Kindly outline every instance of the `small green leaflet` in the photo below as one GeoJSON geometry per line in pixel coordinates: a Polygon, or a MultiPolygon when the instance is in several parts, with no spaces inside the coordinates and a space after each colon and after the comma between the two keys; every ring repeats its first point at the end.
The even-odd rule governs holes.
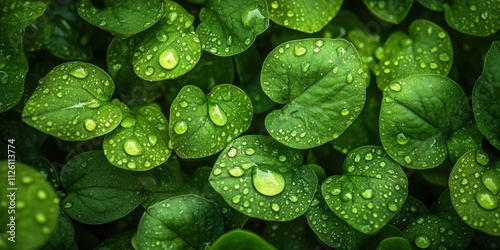
{"type": "Polygon", "coordinates": [[[403,21],[410,10],[413,4],[413,0],[387,0],[389,1],[383,0],[362,0],[365,4],[370,10],[373,13],[383,20],[392,23],[397,24],[403,21]]]}
{"type": "Polygon", "coordinates": [[[72,222],[69,218],[64,212],[60,211],[60,214],[55,230],[51,235],[49,239],[46,243],[42,248],[37,248],[40,250],[66,249],[67,250],[78,250],[77,245],[75,239],[75,235],[74,228],[72,222]]]}
{"type": "Polygon", "coordinates": [[[296,30],[308,33],[314,33],[319,31],[333,19],[339,11],[344,0],[316,0],[312,2],[307,0],[268,0],[270,19],[276,23],[285,27],[296,30]]]}
{"type": "Polygon", "coordinates": [[[156,23],[164,14],[164,1],[162,0],[145,1],[125,0],[105,0],[105,8],[101,10],[101,9],[94,7],[90,0],[83,0],[78,7],[78,14],[87,22],[102,29],[110,32],[117,36],[124,38],[142,31],[145,30],[156,23]]]}
{"type": "Polygon", "coordinates": [[[184,195],[175,197],[161,201],[149,207],[140,220],[136,233],[132,240],[133,247],[138,250],[149,249],[203,249],[217,239],[224,231],[224,224],[220,213],[213,203],[199,196],[193,195],[184,195]]]}
{"type": "Polygon", "coordinates": [[[4,215],[0,216],[1,229],[0,236],[0,247],[3,249],[21,250],[22,249],[37,249],[45,244],[56,227],[59,216],[59,200],[52,186],[46,182],[43,176],[29,166],[17,161],[14,166],[11,160],[0,161],[0,178],[5,181],[0,190],[0,209],[4,215]],[[10,236],[15,241],[11,243],[10,236]],[[15,180],[11,181],[13,176],[15,176],[15,180]],[[8,188],[18,188],[10,190],[8,188]]]}
{"type": "Polygon", "coordinates": [[[210,247],[209,250],[216,250],[239,249],[246,249],[273,250],[278,249],[274,247],[274,246],[267,242],[258,235],[250,231],[245,230],[241,229],[236,229],[228,232],[219,237],[210,247]]]}
{"type": "Polygon", "coordinates": [[[351,226],[363,233],[368,234],[374,233],[384,226],[394,217],[404,204],[408,193],[408,181],[405,174],[397,163],[390,159],[388,155],[383,152],[382,148],[374,146],[363,146],[352,151],[348,154],[343,166],[344,170],[344,175],[339,175],[331,176],[324,181],[321,187],[321,191],[325,201],[329,208],[339,217],[345,221],[351,226]]]}
{"type": "Polygon", "coordinates": [[[421,215],[430,213],[429,209],[419,200],[408,194],[406,201],[398,212],[391,220],[389,224],[397,228],[402,231],[404,230],[411,221],[421,215]]]}
{"type": "Polygon", "coordinates": [[[161,111],[151,106],[144,106],[128,114],[124,114],[120,126],[105,136],[103,144],[104,153],[111,164],[120,168],[137,171],[145,171],[158,166],[167,161],[173,151],[169,146],[168,123],[161,111]]]}
{"type": "Polygon", "coordinates": [[[114,83],[106,72],[94,65],[82,62],[67,62],[53,68],[44,78],[40,79],[40,84],[25,105],[22,115],[23,121],[34,128],[58,138],[71,141],[84,141],[108,133],[117,127],[122,119],[122,114],[116,103],[111,101],[111,97],[114,91],[114,83]]]}
{"type": "Polygon", "coordinates": [[[471,124],[453,132],[450,137],[446,142],[446,145],[448,150],[448,154],[452,162],[456,162],[462,155],[469,151],[473,149],[480,149],[483,138],[483,136],[479,130],[475,122],[471,124]]]}
{"type": "Polygon", "coordinates": [[[471,150],[465,154],[458,160],[450,174],[449,183],[451,200],[456,211],[463,221],[473,228],[495,236],[500,236],[500,220],[497,219],[500,214],[499,202],[500,200],[499,190],[500,192],[500,162],[495,162],[491,163],[487,154],[481,150],[471,150]]]}
{"type": "Polygon", "coordinates": [[[237,138],[233,141],[222,151],[214,165],[209,181],[213,188],[224,197],[225,201],[233,208],[248,216],[273,221],[286,221],[294,219],[305,213],[310,204],[317,186],[317,177],[312,169],[301,166],[302,158],[298,151],[284,146],[269,136],[248,135],[237,138]]]}
{"type": "Polygon", "coordinates": [[[446,76],[450,71],[453,59],[453,51],[450,38],[446,31],[431,21],[421,19],[413,21],[410,26],[408,35],[401,31],[394,32],[386,41],[384,45],[375,50],[375,55],[379,61],[378,67],[374,70],[377,77],[377,84],[382,91],[391,81],[417,74],[438,74],[446,76]]]}
{"type": "Polygon", "coordinates": [[[437,167],[444,161],[447,155],[446,143],[452,134],[463,126],[469,115],[467,98],[461,87],[450,79],[440,75],[414,75],[409,77],[393,82],[384,90],[379,119],[381,141],[384,148],[395,161],[406,167],[416,169],[424,169],[437,167]]]}
{"type": "Polygon", "coordinates": [[[498,0],[470,0],[466,2],[462,0],[455,0],[443,5],[445,12],[445,17],[448,24],[453,28],[465,34],[480,36],[487,36],[497,32],[500,27],[500,5],[498,0]]]}
{"type": "Polygon", "coordinates": [[[472,94],[472,103],[474,115],[478,127],[481,132],[492,145],[498,149],[500,149],[500,110],[498,107],[498,99],[500,95],[500,75],[499,71],[500,67],[500,42],[493,42],[486,56],[484,66],[483,73],[476,82],[472,94]]]}
{"type": "Polygon", "coordinates": [[[261,74],[261,84],[264,91],[273,101],[285,106],[268,114],[265,120],[265,125],[271,136],[280,142],[290,147],[301,149],[316,147],[339,137],[352,123],[360,113],[365,102],[366,88],[363,65],[355,48],[352,44],[342,39],[326,39],[309,39],[293,40],[282,44],[275,48],[265,59],[261,74]]]}
{"type": "Polygon", "coordinates": [[[72,218],[80,222],[87,224],[101,224],[116,220],[124,216],[146,200],[146,196],[143,191],[143,187],[136,177],[128,171],[121,169],[115,167],[109,163],[102,151],[89,151],[80,154],[74,157],[65,164],[61,173],[61,182],[67,194],[62,202],[62,206],[65,212],[72,218]]]}
{"type": "Polygon", "coordinates": [[[150,81],[158,81],[168,79],[173,79],[186,73],[193,68],[198,61],[201,55],[201,48],[200,41],[197,34],[193,30],[193,25],[194,17],[191,15],[177,3],[172,1],[165,1],[165,7],[166,13],[155,25],[143,32],[131,38],[136,40],[133,55],[134,72],[143,79],[150,81]]]}
{"type": "Polygon", "coordinates": [[[22,33],[25,28],[37,18],[42,15],[46,8],[46,4],[41,1],[28,1],[24,2],[13,0],[6,0],[1,3],[0,27],[2,27],[2,34],[0,37],[0,113],[7,111],[16,105],[20,100],[24,92],[24,83],[28,67],[28,63],[23,49],[22,40],[22,33]]]}
{"type": "Polygon", "coordinates": [[[417,2],[418,2],[427,8],[428,8],[435,11],[443,11],[444,9],[444,5],[449,1],[445,0],[417,0],[417,2]]]}
{"type": "Polygon", "coordinates": [[[172,104],[170,110],[170,125],[169,130],[174,150],[181,158],[199,158],[212,155],[220,151],[232,140],[249,128],[252,119],[253,111],[251,102],[246,93],[234,85],[226,84],[216,85],[206,96],[201,89],[193,85],[188,85],[181,89],[178,95],[172,104]]]}
{"type": "Polygon", "coordinates": [[[265,31],[269,25],[269,17],[266,0],[247,0],[243,2],[239,0],[227,0],[223,1],[217,0],[208,0],[208,2],[200,11],[199,17],[201,22],[195,31],[200,37],[204,50],[218,56],[230,56],[238,54],[249,48],[255,39],[255,37],[265,31]]]}

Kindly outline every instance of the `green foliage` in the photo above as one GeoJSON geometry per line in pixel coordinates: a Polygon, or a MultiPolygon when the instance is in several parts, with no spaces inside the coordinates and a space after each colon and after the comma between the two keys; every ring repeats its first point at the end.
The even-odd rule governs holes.
{"type": "Polygon", "coordinates": [[[5,188],[0,191],[0,249],[324,249],[496,249],[500,243],[499,197],[500,177],[500,116],[499,109],[500,5],[498,0],[312,0],[155,0],[145,1],[91,0],[69,1],[45,0],[0,0],[0,175],[5,188]]]}

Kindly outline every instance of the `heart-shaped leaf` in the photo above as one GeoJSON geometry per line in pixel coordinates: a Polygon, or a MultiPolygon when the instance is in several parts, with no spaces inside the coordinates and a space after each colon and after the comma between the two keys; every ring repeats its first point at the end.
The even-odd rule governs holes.
{"type": "Polygon", "coordinates": [[[499,71],[500,65],[500,42],[494,42],[488,52],[485,59],[483,72],[475,84],[472,94],[472,104],[475,118],[478,128],[490,143],[498,149],[500,149],[500,110],[497,106],[498,96],[500,96],[500,75],[499,71]]]}
{"type": "Polygon", "coordinates": [[[471,227],[492,235],[500,236],[500,220],[497,219],[500,214],[499,202],[500,200],[500,162],[489,163],[489,157],[483,150],[471,150],[462,156],[457,162],[450,173],[449,182],[451,200],[456,211],[463,221],[471,227]]]}
{"type": "Polygon", "coordinates": [[[261,75],[261,84],[265,93],[274,101],[285,106],[281,109],[272,111],[266,116],[265,125],[270,134],[281,143],[294,148],[302,149],[315,147],[337,138],[350,126],[362,110],[365,100],[365,82],[363,65],[355,48],[352,44],[342,39],[303,39],[286,42],[273,49],[264,62],[261,75]]]}
{"type": "Polygon", "coordinates": [[[242,2],[238,0],[226,0],[222,2],[219,0],[209,0],[205,7],[201,9],[199,15],[201,23],[195,31],[199,35],[203,45],[203,49],[215,55],[222,56],[230,56],[238,54],[249,48],[257,35],[265,31],[269,25],[269,17],[266,0],[249,0],[242,2]]]}
{"type": "Polygon", "coordinates": [[[172,1],[165,1],[165,6],[166,14],[156,24],[147,30],[133,37],[136,40],[133,55],[134,72],[141,78],[149,81],[158,81],[168,79],[173,79],[186,73],[192,69],[198,61],[201,55],[201,48],[200,41],[197,34],[193,30],[193,25],[194,17],[191,15],[177,3],[172,1]]]}
{"type": "Polygon", "coordinates": [[[158,166],[167,161],[173,151],[169,146],[168,123],[162,112],[154,107],[149,106],[145,106],[135,111],[124,115],[119,127],[105,136],[103,144],[104,153],[111,164],[120,168],[137,171],[145,171],[158,166]]]}
{"type": "Polygon", "coordinates": [[[365,4],[370,10],[373,13],[378,17],[385,21],[392,23],[397,24],[403,21],[410,10],[413,4],[413,0],[388,0],[390,1],[382,0],[362,0],[365,4]]]}
{"type": "MultiPolygon", "coordinates": [[[[408,239],[413,249],[440,249],[444,248],[448,249],[448,243],[453,242],[453,238],[454,230],[453,226],[447,221],[445,219],[433,214],[426,214],[420,216],[416,219],[410,222],[408,226],[404,231],[404,233],[408,239]],[[452,232],[449,235],[450,230],[452,232]]],[[[463,249],[461,248],[449,248],[452,249],[463,249]]]]}
{"type": "Polygon", "coordinates": [[[237,138],[231,142],[221,153],[214,165],[209,181],[213,188],[224,197],[225,201],[235,209],[251,217],[259,218],[272,221],[286,221],[294,219],[305,213],[310,204],[317,186],[317,178],[313,170],[300,165],[302,161],[302,157],[299,152],[283,145],[268,136],[248,135],[237,138]]]}
{"type": "Polygon", "coordinates": [[[216,85],[206,96],[201,89],[193,85],[188,85],[181,89],[178,95],[172,104],[170,110],[170,124],[169,131],[175,152],[182,158],[199,158],[212,155],[222,150],[233,139],[249,128],[252,119],[253,111],[251,102],[246,93],[234,85],[226,84],[216,85]]]}
{"type": "Polygon", "coordinates": [[[90,0],[83,0],[78,7],[78,13],[84,20],[93,25],[123,38],[140,32],[155,24],[163,15],[165,11],[163,0],[144,1],[126,0],[105,0],[105,8],[101,9],[94,7],[90,0]]]}
{"type": "Polygon", "coordinates": [[[46,4],[41,1],[28,1],[24,2],[12,0],[2,1],[2,15],[0,15],[0,27],[2,27],[2,34],[0,37],[0,113],[7,111],[16,105],[20,100],[23,94],[25,77],[28,70],[28,63],[23,49],[22,40],[22,31],[32,22],[41,15],[42,15],[46,8],[46,4]]]}
{"type": "Polygon", "coordinates": [[[156,248],[161,249],[203,249],[217,239],[224,231],[223,221],[220,213],[211,202],[201,197],[193,195],[186,195],[184,196],[179,196],[164,200],[148,208],[141,219],[138,226],[136,235],[133,237],[132,242],[134,248],[139,250],[156,248]]]}
{"type": "Polygon", "coordinates": [[[450,71],[453,59],[453,51],[450,38],[446,31],[436,24],[427,20],[414,20],[410,26],[408,35],[400,31],[392,33],[383,46],[374,52],[380,62],[375,71],[377,78],[377,84],[382,91],[390,82],[416,74],[437,74],[446,76],[450,71]]]}
{"type": "Polygon", "coordinates": [[[496,32],[497,32],[500,27],[500,6],[496,0],[470,0],[466,2],[462,1],[451,1],[443,5],[445,12],[445,17],[448,24],[453,28],[463,33],[478,36],[487,36],[496,32]]]}
{"type": "Polygon", "coordinates": [[[114,83],[108,74],[101,69],[91,64],[82,62],[67,62],[53,68],[45,77],[40,80],[40,84],[27,102],[22,114],[23,121],[34,128],[58,138],[73,141],[84,141],[108,133],[118,126],[122,117],[121,111],[115,103],[110,101],[114,90],[114,83]]]}
{"type": "Polygon", "coordinates": [[[88,224],[101,224],[115,220],[124,216],[146,200],[143,190],[143,187],[133,175],[128,171],[117,168],[109,163],[102,151],[88,151],[80,154],[74,157],[64,165],[61,175],[61,182],[67,194],[62,203],[65,212],[74,219],[80,222],[88,224]]]}
{"type": "Polygon", "coordinates": [[[399,165],[383,152],[382,148],[374,146],[363,146],[352,151],[348,154],[343,166],[345,174],[341,175],[331,176],[324,181],[321,187],[321,191],[326,203],[335,214],[356,229],[364,233],[373,233],[377,231],[390,221],[402,207],[406,199],[408,192],[408,181],[405,174],[399,165]]]}
{"type": "Polygon", "coordinates": [[[385,89],[380,111],[380,134],[382,143],[387,153],[398,163],[408,168],[419,169],[433,168],[438,166],[446,159],[447,153],[446,142],[453,132],[461,128],[469,116],[467,99],[461,87],[450,79],[439,75],[415,75],[393,82],[385,89]]]}
{"type": "Polygon", "coordinates": [[[319,31],[331,21],[336,16],[342,5],[343,0],[317,0],[313,2],[305,0],[269,0],[269,12],[271,20],[280,25],[296,30],[308,33],[314,33],[319,31]]]}
{"type": "Polygon", "coordinates": [[[0,192],[0,207],[3,214],[0,218],[1,227],[0,238],[0,247],[3,249],[21,250],[22,249],[37,249],[42,246],[49,238],[51,234],[56,228],[59,215],[59,200],[52,186],[46,182],[44,177],[27,165],[15,160],[14,155],[9,154],[9,160],[0,161],[0,178],[4,181],[0,192]]]}

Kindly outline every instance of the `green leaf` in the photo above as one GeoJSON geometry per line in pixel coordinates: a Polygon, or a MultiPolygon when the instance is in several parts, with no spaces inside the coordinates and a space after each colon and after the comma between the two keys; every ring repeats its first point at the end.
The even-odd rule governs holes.
{"type": "Polygon", "coordinates": [[[57,250],[55,249],[68,250],[77,249],[75,239],[74,240],[75,233],[72,223],[65,213],[61,213],[57,224],[56,229],[51,235],[51,236],[47,242],[43,247],[39,248],[39,250],[57,250]]]}
{"type": "Polygon", "coordinates": [[[311,206],[308,210],[305,215],[307,219],[309,226],[322,242],[336,249],[360,249],[366,235],[352,227],[332,212],[319,192],[318,192],[312,202],[311,206]]]}
{"type": "Polygon", "coordinates": [[[370,10],[373,13],[378,17],[387,22],[397,24],[403,21],[407,15],[411,8],[414,0],[387,0],[389,1],[381,0],[362,0],[365,4],[370,10]]]}
{"type": "Polygon", "coordinates": [[[160,97],[163,93],[162,88],[163,82],[149,82],[137,76],[134,71],[132,63],[133,51],[136,42],[134,38],[128,39],[122,39],[115,37],[110,44],[107,53],[107,64],[108,72],[115,82],[116,90],[119,95],[121,100],[131,107],[137,107],[151,102],[160,97]]]}
{"type": "Polygon", "coordinates": [[[443,11],[444,9],[444,5],[448,3],[448,1],[446,0],[417,0],[417,2],[418,2],[427,8],[428,8],[435,11],[443,11]]]}
{"type": "Polygon", "coordinates": [[[366,79],[366,85],[369,86],[371,77],[370,70],[376,68],[377,63],[374,59],[373,55],[376,48],[380,47],[380,36],[376,34],[370,34],[365,31],[361,29],[357,28],[358,29],[354,29],[347,34],[347,40],[353,43],[359,53],[361,59],[363,63],[364,70],[364,74],[366,79]]]}
{"type": "Polygon", "coordinates": [[[283,222],[271,222],[267,224],[262,234],[263,238],[273,245],[279,249],[295,250],[312,249],[318,249],[319,245],[314,234],[310,229],[305,218],[304,217],[300,217],[294,220],[283,222]]]}
{"type": "Polygon", "coordinates": [[[498,96],[500,96],[500,74],[498,70],[500,66],[500,60],[497,59],[500,57],[500,42],[493,42],[486,56],[482,74],[475,83],[472,95],[472,103],[474,115],[478,127],[481,132],[492,145],[498,149],[500,149],[500,112],[497,107],[498,101],[498,96]]]}
{"type": "Polygon", "coordinates": [[[408,168],[419,169],[433,168],[440,165],[446,159],[447,153],[446,143],[452,133],[460,129],[466,121],[468,114],[468,101],[461,87],[450,79],[439,75],[414,75],[391,83],[385,90],[380,112],[380,132],[382,144],[389,155],[398,163],[408,168]]]}
{"type": "Polygon", "coordinates": [[[453,28],[465,34],[480,36],[487,36],[497,32],[500,27],[500,6],[496,0],[473,0],[467,1],[459,0],[455,0],[450,2],[452,3],[442,5],[444,6],[446,22],[453,28]]]}
{"type": "Polygon", "coordinates": [[[403,231],[411,221],[421,215],[430,213],[426,206],[419,200],[410,195],[408,195],[407,199],[397,214],[393,217],[389,223],[400,230],[403,231]]]}
{"type": "Polygon", "coordinates": [[[294,148],[303,149],[315,147],[337,138],[350,126],[362,110],[365,100],[365,82],[363,66],[355,47],[344,39],[303,39],[290,41],[276,47],[265,59],[261,75],[261,84],[265,93],[274,101],[285,106],[281,109],[272,111],[266,116],[265,125],[270,134],[281,143],[294,148]]]}
{"type": "Polygon", "coordinates": [[[121,112],[115,103],[111,102],[111,98],[114,91],[114,83],[107,73],[92,64],[81,62],[67,62],[53,68],[44,78],[40,79],[40,84],[27,102],[22,114],[25,123],[41,131],[61,139],[73,141],[84,141],[108,133],[118,126],[122,117],[121,112]]]}
{"type": "Polygon", "coordinates": [[[156,248],[161,249],[204,249],[209,245],[224,232],[223,222],[220,213],[211,202],[201,197],[193,195],[186,195],[184,196],[179,196],[164,200],[148,208],[138,225],[137,232],[132,241],[134,248],[139,250],[156,248]]]}
{"type": "Polygon", "coordinates": [[[376,232],[390,221],[402,207],[406,199],[408,192],[408,181],[405,174],[399,165],[390,159],[388,155],[383,152],[382,148],[375,146],[364,146],[351,151],[344,162],[344,175],[339,175],[331,176],[324,181],[321,187],[321,191],[326,203],[337,216],[344,220],[351,226],[363,233],[370,234],[376,232]]]}
{"type": "Polygon", "coordinates": [[[37,170],[45,179],[45,180],[53,186],[54,190],[58,189],[60,185],[59,177],[56,169],[55,168],[47,159],[43,158],[36,158],[30,162],[31,167],[37,170]]]}
{"type": "Polygon", "coordinates": [[[186,73],[192,69],[198,61],[201,55],[201,48],[200,41],[197,34],[193,30],[193,25],[194,17],[191,15],[177,3],[172,1],[165,1],[165,6],[166,12],[163,18],[150,28],[134,37],[136,40],[133,56],[134,71],[140,78],[150,81],[157,81],[176,78],[186,73]]]}
{"type": "Polygon", "coordinates": [[[248,0],[244,2],[237,0],[227,0],[222,2],[219,0],[210,0],[200,11],[199,17],[201,22],[196,31],[203,45],[204,50],[218,56],[230,56],[238,54],[249,48],[257,36],[266,30],[269,25],[269,17],[266,0],[248,0]]]}
{"type": "Polygon", "coordinates": [[[448,234],[452,234],[452,238],[453,240],[445,242],[448,249],[465,249],[471,243],[475,230],[467,225],[457,213],[452,203],[449,189],[446,189],[440,196],[438,200],[437,206],[434,207],[437,213],[437,215],[446,220],[452,225],[453,233],[448,232],[448,234]]]}
{"type": "Polygon", "coordinates": [[[25,77],[28,70],[28,63],[23,49],[22,40],[22,31],[37,18],[42,15],[46,8],[46,4],[41,1],[25,1],[25,2],[10,0],[2,1],[2,8],[0,18],[0,27],[2,27],[2,36],[0,36],[0,113],[7,111],[16,105],[20,100],[23,94],[25,77]]]}
{"type": "Polygon", "coordinates": [[[72,218],[80,222],[87,224],[101,224],[115,220],[124,216],[141,204],[146,198],[143,192],[143,187],[133,175],[128,171],[117,168],[109,163],[102,151],[89,151],[77,155],[65,164],[61,173],[61,182],[67,194],[62,203],[65,212],[72,218]]]}
{"type": "Polygon", "coordinates": [[[319,0],[312,2],[305,0],[266,0],[269,4],[269,11],[270,19],[279,25],[281,25],[291,29],[297,30],[308,33],[314,33],[319,31],[333,19],[339,11],[344,0],[319,0]]]}
{"type": "Polygon", "coordinates": [[[158,166],[167,161],[173,151],[169,146],[168,123],[162,112],[154,107],[149,106],[145,106],[125,115],[124,113],[120,126],[105,136],[103,144],[104,153],[109,162],[117,167],[129,170],[138,171],[146,171],[158,166]]]}
{"type": "Polygon", "coordinates": [[[93,249],[96,250],[111,250],[115,249],[126,250],[133,250],[135,249],[132,244],[132,240],[134,233],[135,232],[124,232],[126,233],[121,233],[115,234],[109,238],[103,241],[100,245],[93,249]]]}
{"type": "Polygon", "coordinates": [[[456,211],[463,221],[473,228],[495,236],[500,236],[500,222],[497,218],[500,211],[499,204],[500,197],[499,193],[500,187],[500,166],[499,162],[489,163],[489,157],[483,150],[471,150],[465,154],[458,160],[450,174],[449,183],[451,200],[456,211]]]}
{"type": "Polygon", "coordinates": [[[274,221],[286,221],[294,219],[305,213],[310,204],[317,186],[317,177],[312,169],[301,166],[302,157],[296,150],[286,147],[268,136],[248,135],[237,138],[233,141],[222,151],[214,165],[212,173],[209,178],[209,182],[215,190],[223,196],[225,201],[233,208],[251,217],[274,221]]]}
{"type": "Polygon", "coordinates": [[[253,111],[251,102],[246,93],[234,85],[226,84],[221,84],[216,86],[206,95],[198,87],[191,85],[183,87],[170,107],[170,124],[169,131],[175,152],[182,158],[199,158],[209,156],[221,151],[232,139],[236,137],[249,128],[252,119],[253,111]]]}
{"type": "Polygon", "coordinates": [[[258,235],[250,231],[239,229],[235,229],[224,234],[220,237],[210,246],[209,250],[224,250],[228,249],[249,250],[253,250],[257,249],[262,250],[271,250],[278,249],[274,247],[274,246],[267,242],[258,235]]]}
{"type": "Polygon", "coordinates": [[[124,38],[142,31],[145,30],[154,24],[164,15],[164,0],[143,1],[125,0],[127,1],[115,0],[105,0],[105,9],[95,8],[90,0],[83,0],[78,7],[78,14],[86,21],[93,25],[110,32],[117,36],[124,38]]]}
{"type": "Polygon", "coordinates": [[[409,250],[412,249],[407,239],[402,237],[390,237],[381,241],[377,247],[376,250],[384,250],[399,249],[403,250],[405,249],[409,250]]]}
{"type": "Polygon", "coordinates": [[[453,132],[450,137],[446,142],[447,149],[452,162],[456,162],[462,155],[471,150],[476,149],[480,149],[483,136],[475,123],[472,123],[467,126],[453,132]]]}
{"type": "MultiPolygon", "coordinates": [[[[4,183],[0,191],[0,206],[3,214],[0,218],[1,227],[0,238],[0,248],[16,250],[19,249],[37,249],[45,244],[56,227],[59,215],[59,199],[51,185],[35,170],[14,158],[9,157],[9,160],[0,161],[0,177],[4,183]]],[[[8,149],[16,150],[14,147],[8,149]]]]}
{"type": "Polygon", "coordinates": [[[377,84],[382,91],[392,81],[401,79],[416,74],[437,74],[445,76],[448,74],[451,68],[453,59],[453,51],[450,38],[446,31],[431,21],[421,19],[413,21],[409,29],[408,35],[400,31],[393,32],[382,47],[374,52],[380,62],[375,71],[377,78],[377,84]]]}

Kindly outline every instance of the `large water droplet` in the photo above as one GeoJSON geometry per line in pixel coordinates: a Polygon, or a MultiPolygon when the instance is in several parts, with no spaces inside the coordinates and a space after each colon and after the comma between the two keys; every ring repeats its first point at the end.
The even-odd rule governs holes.
{"type": "Polygon", "coordinates": [[[251,4],[252,5],[247,6],[244,11],[243,11],[241,16],[241,20],[245,28],[249,29],[258,26],[265,17],[255,5],[251,4]]]}
{"type": "Polygon", "coordinates": [[[398,144],[403,145],[407,144],[409,142],[409,138],[404,135],[406,134],[402,133],[398,133],[396,136],[396,142],[397,140],[398,144]]]}
{"type": "Polygon", "coordinates": [[[255,150],[252,148],[247,148],[245,151],[245,153],[249,156],[253,155],[254,153],[255,155],[255,150]]]}
{"type": "Polygon", "coordinates": [[[182,120],[180,120],[175,123],[173,128],[175,133],[179,134],[183,134],[187,132],[188,126],[186,122],[182,120]]]}
{"type": "Polygon", "coordinates": [[[226,125],[227,121],[227,117],[225,113],[222,109],[218,104],[209,103],[208,106],[208,113],[211,120],[214,124],[218,126],[222,126],[226,125]]]}
{"type": "Polygon", "coordinates": [[[161,66],[162,67],[166,69],[173,69],[178,65],[179,61],[179,57],[176,51],[172,49],[165,49],[159,56],[159,63],[161,66]]]}
{"type": "Polygon", "coordinates": [[[371,189],[367,189],[361,192],[361,196],[365,199],[371,199],[373,196],[373,190],[371,189]]]}
{"type": "Polygon", "coordinates": [[[238,177],[242,176],[245,172],[241,167],[237,166],[230,168],[228,171],[230,175],[234,177],[238,177]]]}
{"type": "Polygon", "coordinates": [[[276,212],[277,212],[281,209],[280,208],[279,204],[275,203],[272,203],[271,206],[272,210],[276,212]]]}
{"type": "Polygon", "coordinates": [[[496,209],[498,206],[498,201],[496,197],[491,193],[487,191],[480,191],[475,194],[475,196],[476,200],[481,207],[488,210],[496,209]]]}
{"type": "Polygon", "coordinates": [[[431,241],[427,236],[423,235],[420,235],[415,238],[415,244],[418,248],[422,249],[426,249],[427,248],[431,245],[431,241]]]}
{"type": "Polygon", "coordinates": [[[95,130],[96,126],[97,128],[97,123],[92,118],[88,118],[84,120],[84,126],[86,130],[90,132],[94,130],[95,130]]]}
{"type": "Polygon", "coordinates": [[[398,83],[391,83],[389,86],[390,89],[396,92],[402,91],[400,90],[402,89],[400,84],[398,83]]]}
{"type": "Polygon", "coordinates": [[[77,78],[83,79],[87,77],[89,73],[87,69],[82,66],[77,66],[73,68],[69,71],[69,73],[70,75],[77,78]]]}
{"type": "Polygon", "coordinates": [[[475,157],[477,162],[482,165],[487,165],[489,162],[489,158],[487,154],[483,151],[481,150],[477,150],[476,153],[475,157]]]}
{"type": "Polygon", "coordinates": [[[307,50],[305,47],[301,46],[296,46],[294,49],[294,54],[297,56],[301,56],[305,54],[306,54],[307,50]]]}
{"type": "Polygon", "coordinates": [[[498,176],[498,172],[497,172],[494,170],[489,170],[485,172],[482,177],[482,182],[485,187],[494,194],[497,194],[500,189],[500,181],[498,176]]]}
{"type": "Polygon", "coordinates": [[[279,173],[270,170],[265,167],[259,166],[253,167],[252,176],[253,184],[256,190],[260,193],[267,196],[274,196],[280,194],[284,190],[285,186],[285,180],[283,176],[279,173]]]}
{"type": "Polygon", "coordinates": [[[136,122],[136,119],[132,116],[127,116],[121,121],[120,125],[124,128],[129,128],[133,126],[135,126],[136,122]]]}
{"type": "Polygon", "coordinates": [[[443,61],[441,62],[446,62],[450,61],[451,58],[450,57],[448,54],[449,53],[441,53],[439,56],[439,60],[443,61]]]}
{"type": "Polygon", "coordinates": [[[166,42],[168,39],[168,33],[166,31],[162,30],[161,30],[156,33],[156,39],[160,42],[166,42]]]}
{"type": "Polygon", "coordinates": [[[156,135],[152,134],[150,135],[148,135],[148,140],[151,145],[151,146],[155,146],[157,142],[158,139],[156,135]]]}
{"type": "Polygon", "coordinates": [[[137,140],[133,139],[127,139],[124,144],[124,149],[127,154],[133,156],[141,155],[142,153],[142,147],[137,140]]]}

